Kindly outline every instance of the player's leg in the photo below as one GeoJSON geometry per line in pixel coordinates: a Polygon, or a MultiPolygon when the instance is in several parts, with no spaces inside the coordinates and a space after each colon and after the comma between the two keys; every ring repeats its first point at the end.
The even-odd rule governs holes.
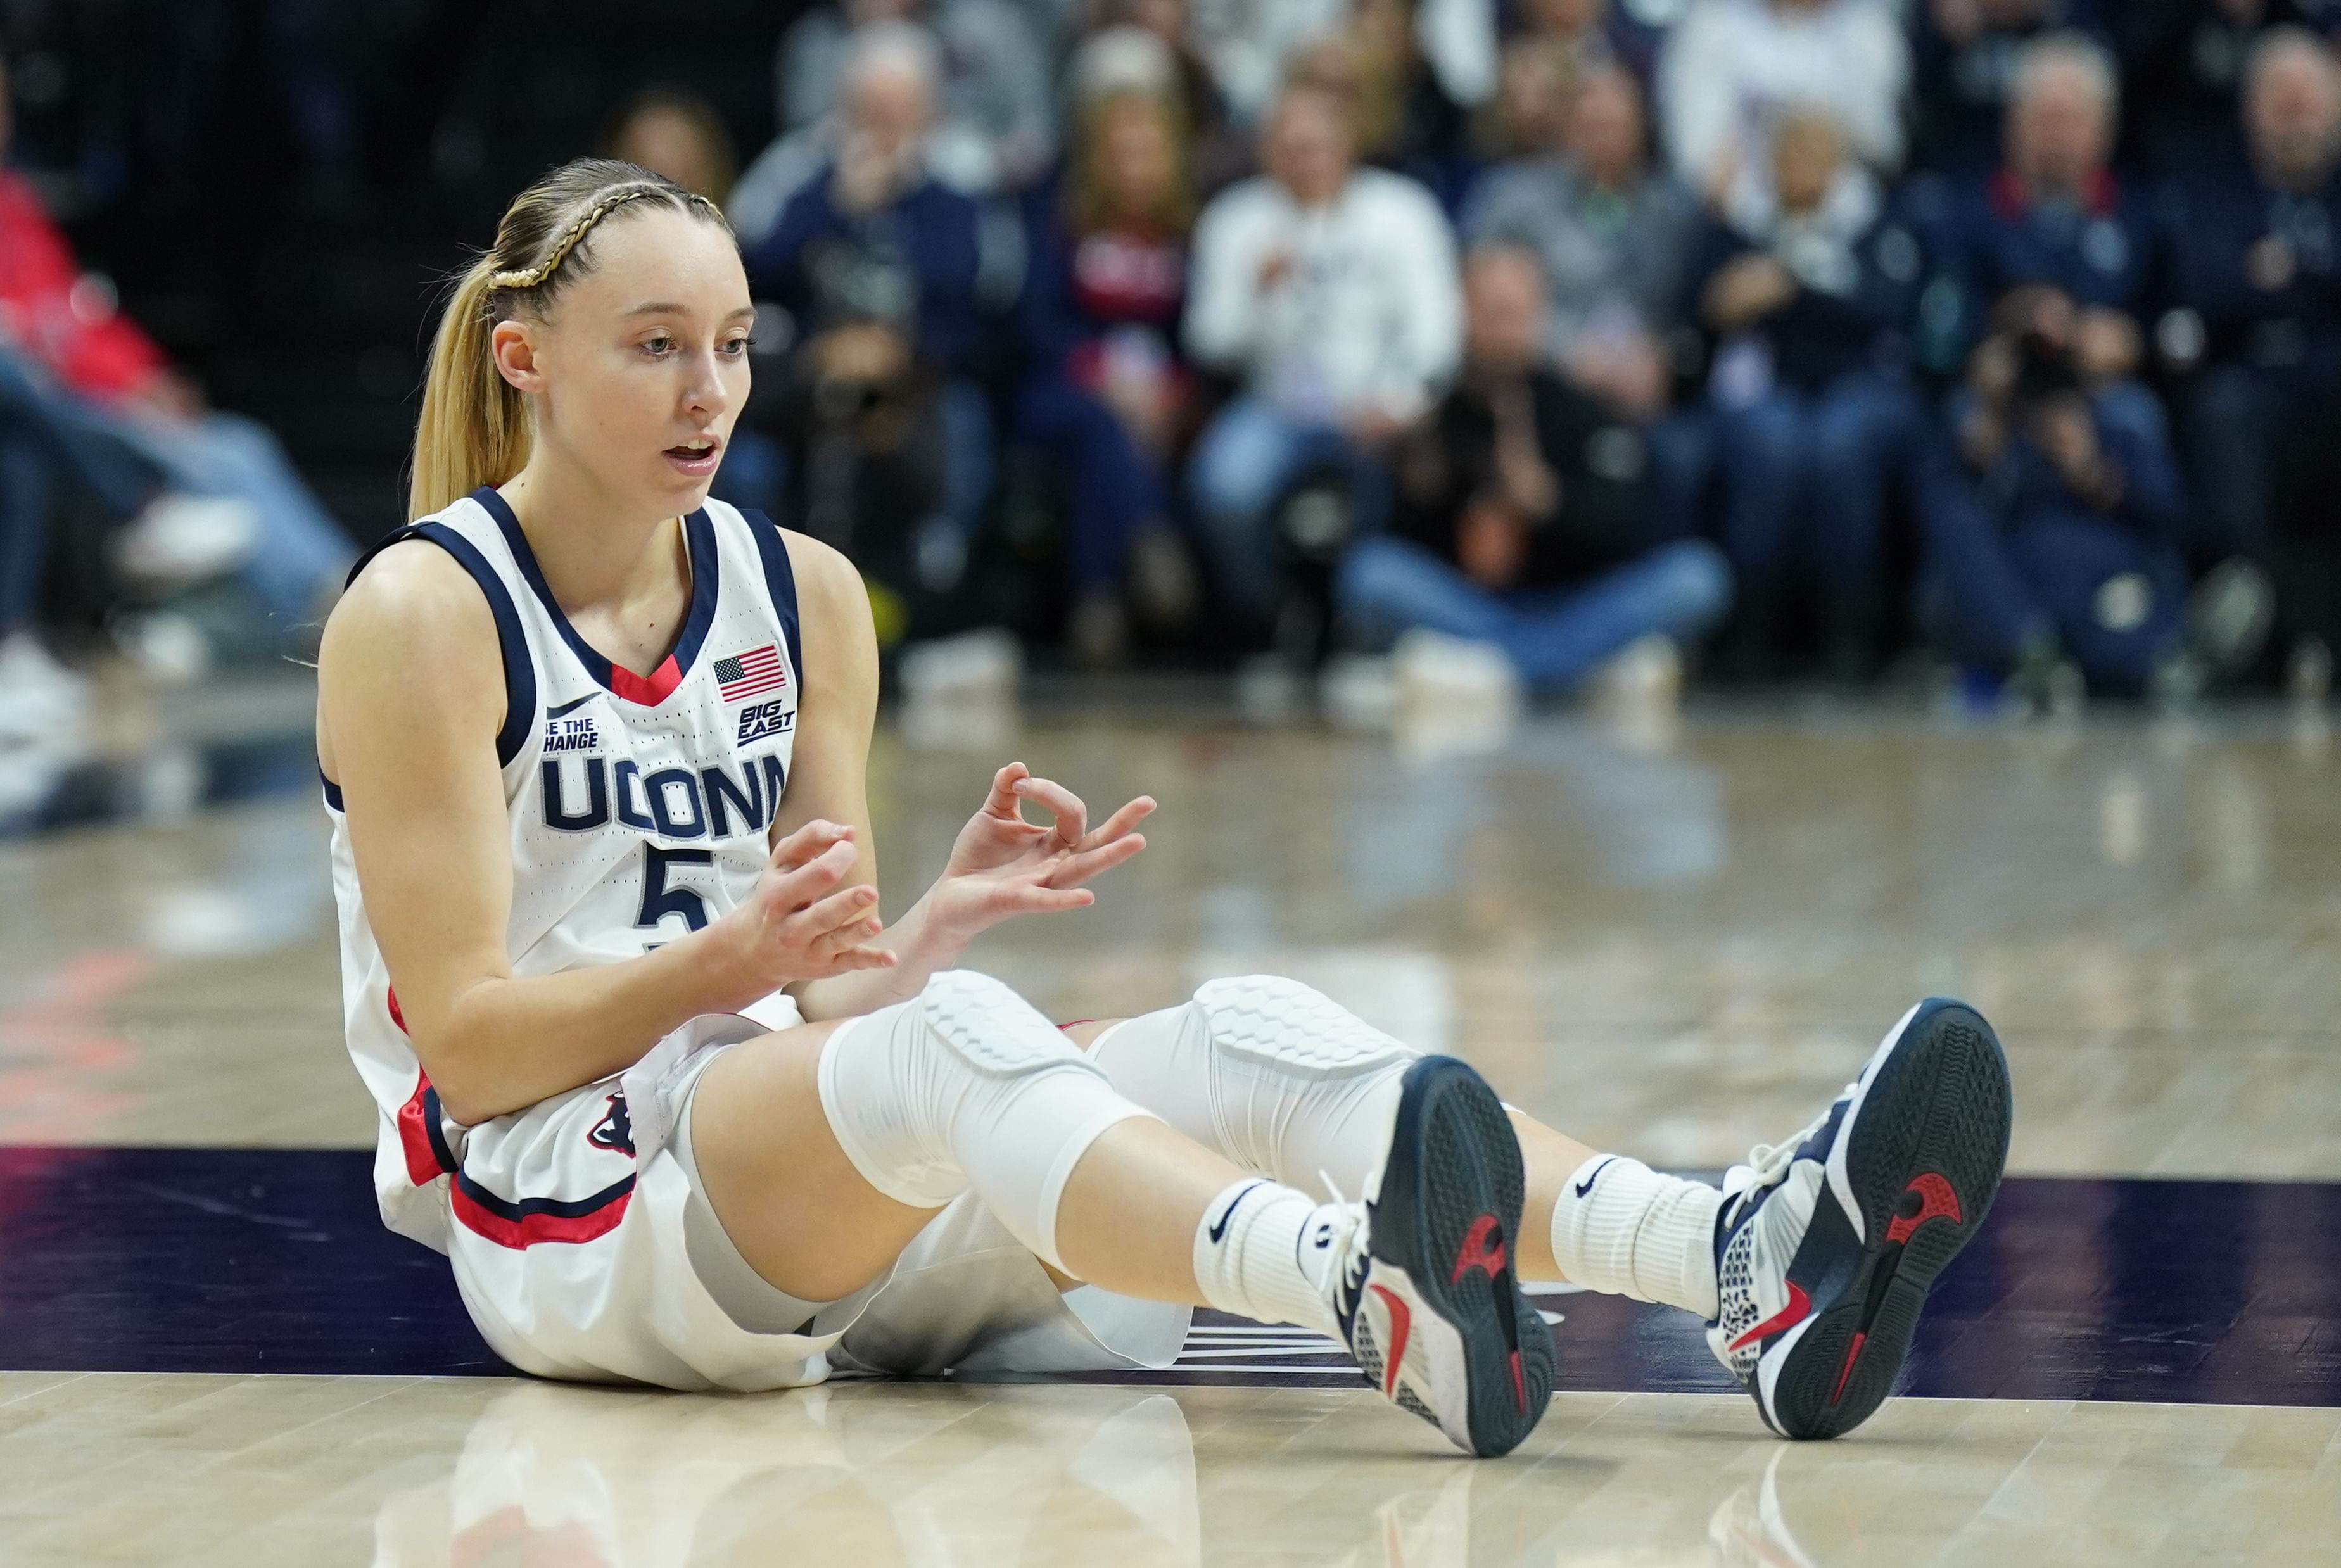
{"type": "MultiPolygon", "coordinates": [[[[1303,984],[1272,975],[1207,981],[1189,1004],[1124,1021],[1076,1026],[1071,1030],[1121,1092],[1237,1166],[1304,1190],[1355,1193],[1363,1186],[1387,1141],[1405,1072],[1420,1055],[1303,984]]],[[[1514,1109],[1510,1116],[1525,1160],[1527,1200],[1515,1263],[1525,1279],[1561,1281],[1683,1307],[1709,1319],[1717,1314],[1713,1243],[1721,1195],[1712,1186],[1654,1173],[1636,1161],[1613,1159],[1606,1169],[1598,1152],[1514,1109]],[[1602,1202],[1589,1206],[1574,1190],[1589,1168],[1600,1169],[1602,1202]]]]}
{"type": "MultiPolygon", "coordinates": [[[[2006,1063],[1988,1024],[1964,1004],[1923,1002],[1896,1025],[1852,1085],[1807,1128],[1778,1146],[1761,1146],[1718,1188],[1660,1173],[1629,1156],[1603,1154],[1512,1111],[1526,1168],[1527,1206],[1517,1261],[1524,1275],[1682,1307],[1708,1321],[1712,1350],[1755,1394],[1768,1421],[1788,1435],[1834,1435],[1867,1418],[1891,1384],[1928,1286],[1979,1226],[2006,1162],[2010,1111],[2006,1063]]],[[[1123,1092],[1236,1163],[1301,1186],[1319,1170],[1338,1185],[1363,1178],[1413,1052],[1304,986],[1270,976],[1209,982],[1188,1006],[1077,1033],[1123,1092]]]]}
{"type": "Polygon", "coordinates": [[[1461,1063],[1426,1057],[1403,1085],[1377,1162],[1386,1172],[1373,1203],[1325,1203],[1270,1179],[1249,1176],[1115,1092],[1101,1070],[1005,987],[977,975],[939,975],[917,998],[834,1028],[793,1030],[733,1047],[709,1067],[692,1100],[692,1143],[709,1202],[749,1265],[779,1289],[805,1300],[833,1299],[874,1279],[935,1209],[969,1188],[1043,1263],[1120,1294],[1208,1305],[1268,1322],[1299,1322],[1348,1340],[1385,1392],[1478,1453],[1503,1452],[1526,1434],[1549,1390],[1549,1345],[1521,1343],[1520,1324],[1534,1324],[1502,1250],[1520,1215],[1518,1146],[1491,1094],[1461,1063]]]}

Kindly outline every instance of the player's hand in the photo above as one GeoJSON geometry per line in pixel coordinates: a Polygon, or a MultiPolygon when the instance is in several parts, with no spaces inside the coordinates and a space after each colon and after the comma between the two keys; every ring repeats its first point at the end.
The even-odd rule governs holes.
{"type": "Polygon", "coordinates": [[[1021,761],[1000,769],[983,806],[963,829],[929,900],[930,917],[961,940],[1016,915],[1081,908],[1095,901],[1085,884],[1142,851],[1147,841],[1134,829],[1157,806],[1148,796],[1131,800],[1094,831],[1087,827],[1087,808],[1078,797],[1054,781],[1033,777],[1021,761]],[[1026,820],[1021,810],[1027,801],[1041,808],[1051,820],[1044,825],[1026,820]]]}
{"type": "Polygon", "coordinates": [[[854,867],[857,856],[852,827],[816,819],[775,844],[766,868],[749,898],[710,926],[707,933],[722,963],[752,1000],[787,985],[859,970],[892,967],[898,960],[892,950],[868,946],[884,928],[877,912],[878,890],[865,884],[842,886],[854,867]]]}

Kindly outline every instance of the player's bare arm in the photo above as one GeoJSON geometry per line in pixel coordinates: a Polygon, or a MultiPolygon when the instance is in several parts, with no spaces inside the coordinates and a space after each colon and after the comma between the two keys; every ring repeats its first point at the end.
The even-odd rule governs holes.
{"type": "MultiPolygon", "coordinates": [[[[1095,902],[1086,884],[1142,851],[1146,839],[1135,829],[1156,807],[1148,796],[1130,801],[1092,831],[1084,801],[1060,783],[1033,776],[1020,761],[997,771],[982,805],[962,830],[939,878],[921,899],[868,944],[892,956],[894,964],[806,982],[792,988],[809,1020],[852,1016],[915,996],[933,974],[953,967],[980,933],[1016,915],[1075,910],[1095,902]],[[1028,820],[1021,810],[1028,802],[1049,818],[1045,824],[1028,820]]],[[[842,553],[806,536],[784,534],[799,589],[805,646],[820,650],[819,680],[807,679],[799,709],[797,769],[772,829],[776,840],[820,822],[852,828],[852,867],[843,878],[846,890],[862,890],[875,913],[876,857],[867,796],[867,758],[875,719],[879,681],[877,646],[866,591],[859,573],[842,553]]]]}

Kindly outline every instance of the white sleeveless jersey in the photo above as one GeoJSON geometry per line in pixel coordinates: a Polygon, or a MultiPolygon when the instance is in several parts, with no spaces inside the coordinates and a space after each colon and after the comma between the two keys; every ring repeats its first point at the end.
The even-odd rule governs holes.
{"type": "MultiPolygon", "coordinates": [[[[747,898],[768,859],[767,832],[789,779],[798,704],[801,648],[795,586],[785,546],[772,523],[712,500],[684,521],[692,593],[674,652],[647,679],[612,663],[578,637],[553,599],[512,511],[486,487],[375,547],[420,537],[444,548],[473,577],[493,613],[503,656],[507,716],[497,743],[507,809],[513,893],[506,943],[515,975],[544,975],[627,959],[707,924],[747,898]]],[[[476,1228],[523,1225],[549,1239],[602,1220],[575,1205],[530,1205],[525,1215],[460,1177],[461,1128],[446,1120],[412,1049],[361,896],[338,788],[327,781],[347,1044],[382,1116],[374,1171],[379,1204],[389,1227],[445,1252],[449,1214],[476,1228]],[[453,1177],[453,1201],[441,1201],[436,1186],[453,1177]]]]}

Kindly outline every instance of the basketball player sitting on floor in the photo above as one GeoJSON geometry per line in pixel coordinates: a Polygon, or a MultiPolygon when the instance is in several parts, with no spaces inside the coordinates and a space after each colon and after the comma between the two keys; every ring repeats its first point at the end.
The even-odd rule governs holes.
{"type": "Polygon", "coordinates": [[[1061,1033],[1002,984],[955,966],[979,932],[1013,916],[1086,907],[1089,881],[1141,851],[1142,798],[1092,828],[1081,799],[1016,764],[1001,769],[927,895],[889,925],[880,921],[864,776],[879,680],[867,597],[842,555],[706,497],[749,382],[750,298],[731,233],[713,205],[631,164],[580,161],[524,191],[453,294],[437,336],[416,442],[410,526],[362,562],[324,638],[317,745],[333,828],[349,1047],[382,1112],[377,1196],[389,1226],[448,1254],[468,1311],[503,1357],[544,1376],[752,1391],[861,1373],[1161,1365],[1175,1355],[1193,1304],[1338,1335],[1379,1390],[1475,1454],[1506,1453],[1532,1429],[1553,1387],[1552,1343],[1519,1282],[1563,1280],[1690,1310],[1775,1430],[1801,1438],[1847,1432],[1888,1394],[1930,1283],[1982,1221],[2005,1161],[2011,1106],[2001,1048],[1974,1010],[1937,999],[1907,1013],[1836,1104],[1713,1188],[1589,1149],[1506,1107],[1462,1062],[1411,1051],[1301,985],[1266,976],[1210,982],[1180,1007],[1061,1033]]]}

